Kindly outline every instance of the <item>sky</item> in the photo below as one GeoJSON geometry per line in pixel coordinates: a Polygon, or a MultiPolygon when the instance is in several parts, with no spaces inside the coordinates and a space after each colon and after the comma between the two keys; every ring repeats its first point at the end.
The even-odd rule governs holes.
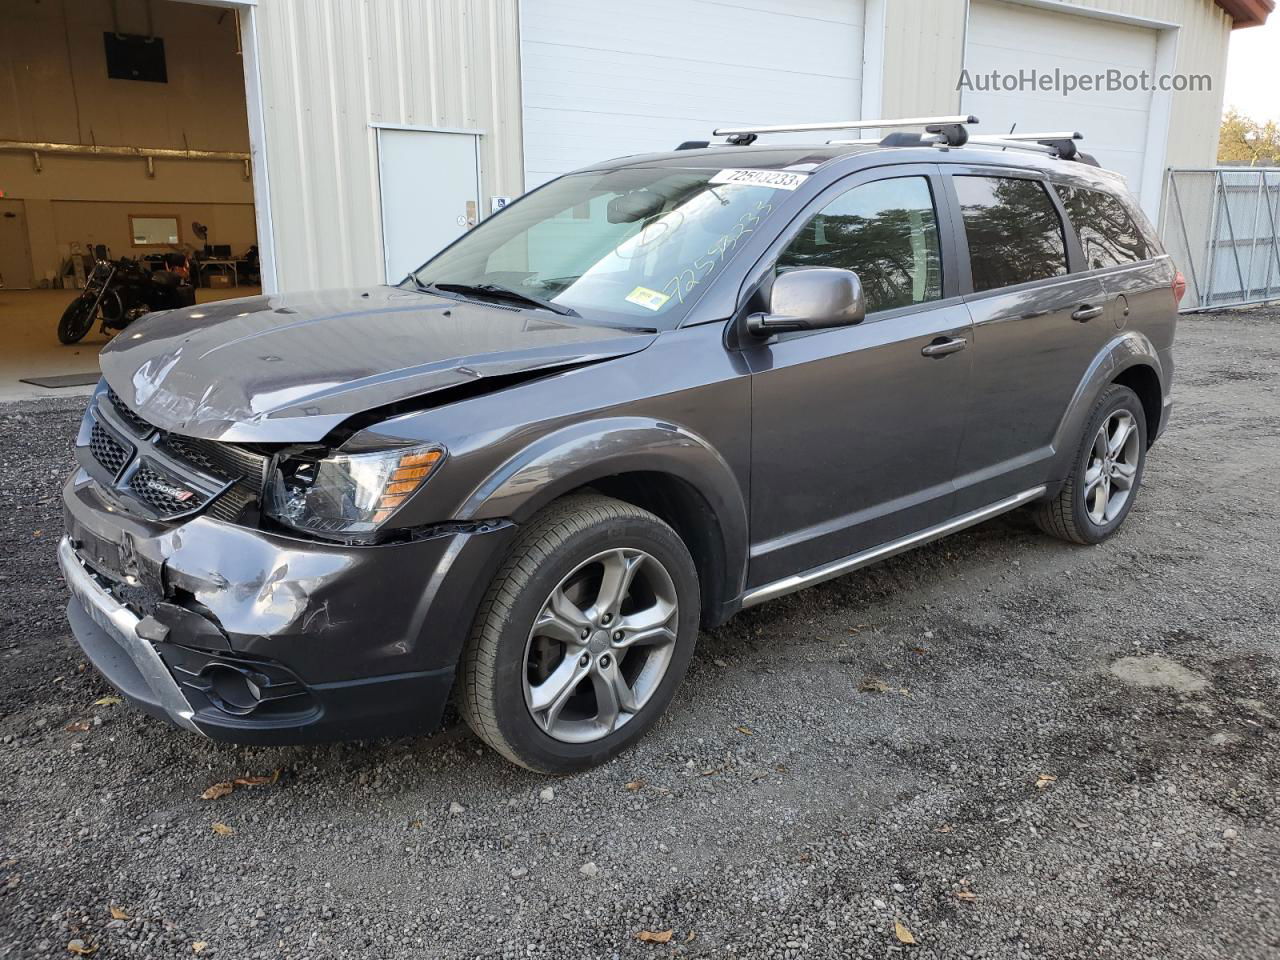
{"type": "Polygon", "coordinates": [[[1277,8],[1263,26],[1236,30],[1231,33],[1224,96],[1224,109],[1234,106],[1240,112],[1253,119],[1264,122],[1268,120],[1280,121],[1280,8],[1277,8]]]}

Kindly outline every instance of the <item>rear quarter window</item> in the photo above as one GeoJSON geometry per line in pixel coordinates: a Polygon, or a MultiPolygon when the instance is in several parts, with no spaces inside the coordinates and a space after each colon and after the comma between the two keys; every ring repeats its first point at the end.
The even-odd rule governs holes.
{"type": "Polygon", "coordinates": [[[1056,187],[1078,236],[1088,269],[1098,269],[1144,261],[1158,253],[1154,242],[1120,199],[1106,192],[1080,187],[1057,185],[1056,187]]]}
{"type": "Polygon", "coordinates": [[[1055,205],[1041,182],[1025,178],[960,175],[954,178],[968,245],[974,291],[979,292],[1064,275],[1069,271],[1063,227],[1055,205]]]}

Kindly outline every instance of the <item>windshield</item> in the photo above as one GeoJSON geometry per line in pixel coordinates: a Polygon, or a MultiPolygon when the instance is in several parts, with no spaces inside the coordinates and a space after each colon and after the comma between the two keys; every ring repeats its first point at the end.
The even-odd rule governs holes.
{"type": "MultiPolygon", "coordinates": [[[[673,328],[690,305],[786,194],[769,185],[714,182],[730,172],[651,167],[573,174],[553,181],[473,230],[411,275],[420,285],[437,286],[460,296],[503,296],[499,288],[575,311],[595,321],[631,326],[673,328]]],[[[795,181],[803,175],[777,174],[795,181]]]]}

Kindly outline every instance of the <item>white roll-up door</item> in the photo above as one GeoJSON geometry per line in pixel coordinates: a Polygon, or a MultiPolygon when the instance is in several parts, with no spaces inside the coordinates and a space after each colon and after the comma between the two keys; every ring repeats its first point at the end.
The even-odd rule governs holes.
{"type": "MultiPolygon", "coordinates": [[[[1059,68],[1063,73],[1095,75],[1114,68],[1126,74],[1156,73],[1157,30],[1058,10],[1041,9],[997,0],[971,0],[965,66],[972,78],[995,71],[1007,76],[1033,70],[1044,76],[1059,68]]],[[[1077,130],[1084,134],[1083,149],[1108,168],[1125,175],[1134,194],[1141,192],[1153,93],[1146,91],[1076,91],[1065,97],[1053,90],[1000,90],[990,91],[962,90],[961,109],[980,118],[979,133],[1007,133],[1013,124],[1025,132],[1077,130]]]]}
{"type": "Polygon", "coordinates": [[[674,148],[681,141],[707,139],[716,125],[859,119],[864,47],[864,0],[625,0],[521,0],[521,40],[526,188],[530,189],[563,172],[610,157],[674,148]]]}

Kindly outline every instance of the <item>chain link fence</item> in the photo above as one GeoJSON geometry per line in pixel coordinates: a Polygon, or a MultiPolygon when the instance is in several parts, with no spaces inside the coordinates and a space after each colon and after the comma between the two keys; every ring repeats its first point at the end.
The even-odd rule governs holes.
{"type": "Polygon", "coordinates": [[[1252,303],[1280,298],[1280,168],[1215,167],[1211,168],[1170,168],[1165,193],[1163,240],[1175,263],[1187,279],[1188,289],[1182,304],[1183,312],[1252,303]]]}

